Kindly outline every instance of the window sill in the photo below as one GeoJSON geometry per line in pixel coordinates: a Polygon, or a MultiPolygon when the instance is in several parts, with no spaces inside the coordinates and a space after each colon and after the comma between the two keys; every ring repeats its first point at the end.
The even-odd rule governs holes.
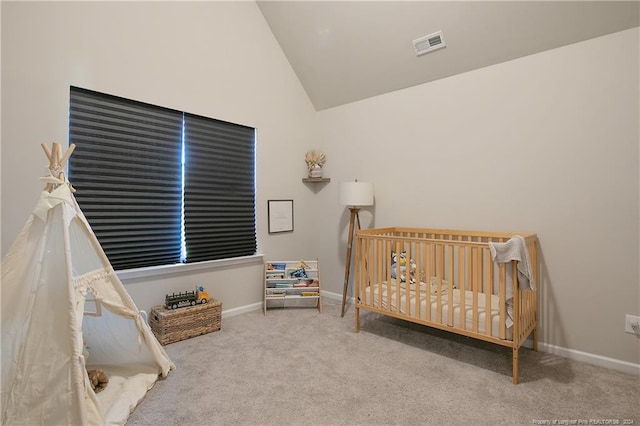
{"type": "Polygon", "coordinates": [[[246,256],[227,259],[214,260],[194,263],[178,264],[140,268],[117,271],[115,272],[121,281],[158,276],[185,273],[204,270],[211,270],[255,263],[264,263],[264,254],[256,254],[251,256],[246,256]]]}

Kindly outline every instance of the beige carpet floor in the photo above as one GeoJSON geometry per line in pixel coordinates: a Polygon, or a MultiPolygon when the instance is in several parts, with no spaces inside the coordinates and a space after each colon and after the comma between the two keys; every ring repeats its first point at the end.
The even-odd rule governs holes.
{"type": "Polygon", "coordinates": [[[353,308],[341,319],[339,304],[325,297],[323,314],[314,309],[289,309],[269,310],[266,316],[259,310],[223,319],[220,331],[165,346],[177,369],[154,386],[129,418],[128,425],[465,425],[596,424],[640,424],[640,377],[528,349],[520,350],[520,385],[511,384],[511,349],[368,313],[362,315],[361,332],[354,333],[353,308]]]}

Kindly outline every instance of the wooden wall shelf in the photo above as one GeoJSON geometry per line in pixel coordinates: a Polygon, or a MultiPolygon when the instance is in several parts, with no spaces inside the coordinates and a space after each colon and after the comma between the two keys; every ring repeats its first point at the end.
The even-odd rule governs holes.
{"type": "Polygon", "coordinates": [[[330,178],[302,178],[302,181],[305,183],[325,183],[330,182],[330,178]]]}

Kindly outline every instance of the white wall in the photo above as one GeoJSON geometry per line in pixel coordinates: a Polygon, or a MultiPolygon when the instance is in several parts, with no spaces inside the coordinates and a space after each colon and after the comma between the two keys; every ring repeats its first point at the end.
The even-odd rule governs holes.
{"type": "MultiPolygon", "coordinates": [[[[640,340],[623,332],[624,313],[640,315],[639,270],[639,117],[638,28],[317,113],[316,114],[254,2],[136,3],[34,3],[2,2],[2,164],[1,225],[3,254],[8,248],[38,198],[45,160],[39,143],[67,142],[69,84],[251,126],[258,128],[257,169],[257,213],[259,249],[270,259],[320,258],[324,290],[339,294],[342,290],[348,212],[337,203],[337,183],[346,180],[374,181],[376,187],[376,207],[360,212],[365,227],[394,225],[537,232],[540,238],[541,282],[541,340],[547,344],[640,364],[640,340]],[[266,200],[283,198],[295,201],[295,233],[267,235],[266,200]],[[324,173],[333,180],[324,186],[304,185],[299,179],[305,175],[304,154],[310,148],[324,149],[328,158],[324,173]]],[[[126,285],[138,305],[144,309],[161,302],[166,292],[185,289],[198,282],[224,301],[224,310],[261,302],[261,264],[129,280],[126,285]]]]}
{"type": "MultiPolygon", "coordinates": [[[[299,181],[307,173],[303,154],[314,145],[317,133],[314,129],[315,111],[254,2],[2,2],[2,253],[6,252],[34,206],[42,186],[38,179],[45,171],[46,159],[40,147],[41,143],[68,142],[68,116],[69,86],[73,85],[241,124],[257,127],[257,218],[259,251],[273,257],[311,256],[315,253],[306,243],[314,232],[313,193],[299,181]],[[267,199],[295,199],[295,233],[267,235],[267,199]]],[[[202,284],[216,297],[223,301],[223,310],[249,305],[262,301],[262,262],[237,267],[134,279],[124,283],[141,309],[163,302],[164,293],[192,288],[196,284],[202,284]]]]}
{"type": "MultiPolygon", "coordinates": [[[[336,181],[356,179],[375,182],[375,207],[367,212],[367,226],[406,226],[538,233],[540,244],[540,311],[541,341],[550,345],[640,364],[640,339],[624,332],[624,314],[640,314],[639,271],[639,40],[637,28],[370,99],[320,112],[322,137],[331,160],[328,171],[336,181]]],[[[335,201],[337,186],[332,186],[323,196],[321,214],[328,230],[319,237],[322,256],[330,259],[323,283],[331,282],[336,292],[341,285],[347,212],[335,201]],[[336,256],[337,235],[343,238],[336,256]],[[333,272],[332,279],[327,281],[327,270],[333,272]]]]}

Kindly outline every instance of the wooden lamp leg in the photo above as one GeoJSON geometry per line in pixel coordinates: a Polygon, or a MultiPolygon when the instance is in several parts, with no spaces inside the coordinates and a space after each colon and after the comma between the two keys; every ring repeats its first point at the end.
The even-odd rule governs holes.
{"type": "Polygon", "coordinates": [[[350,218],[347,249],[346,256],[345,273],[343,289],[342,308],[341,313],[341,317],[344,317],[345,311],[346,299],[347,295],[350,271],[350,267],[352,251],[352,247],[354,232],[354,226],[357,219],[357,224],[359,229],[360,225],[359,217],[358,213],[360,209],[353,207],[350,210],[350,218]]]}

